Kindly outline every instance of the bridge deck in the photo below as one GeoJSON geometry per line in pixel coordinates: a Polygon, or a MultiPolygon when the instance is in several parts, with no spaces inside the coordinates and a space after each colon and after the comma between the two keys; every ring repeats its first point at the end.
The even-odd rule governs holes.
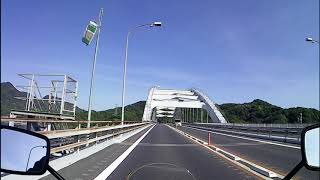
{"type": "Polygon", "coordinates": [[[214,154],[198,144],[195,144],[194,142],[179,134],[165,125],[160,124],[155,126],[130,154],[115,170],[107,179],[110,180],[126,179],[130,172],[132,175],[130,179],[150,179],[154,180],[173,179],[192,179],[190,174],[189,176],[187,172],[188,169],[195,179],[255,179],[254,175],[250,174],[244,170],[231,164],[219,156],[214,154]],[[135,170],[138,170],[135,174],[135,170]]]}

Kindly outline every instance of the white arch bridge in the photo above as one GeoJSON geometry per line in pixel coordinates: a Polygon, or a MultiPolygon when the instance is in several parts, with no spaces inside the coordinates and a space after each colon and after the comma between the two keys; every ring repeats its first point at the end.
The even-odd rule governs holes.
{"type": "Polygon", "coordinates": [[[150,89],[148,97],[146,103],[143,116],[143,121],[155,121],[159,118],[163,118],[163,117],[179,119],[185,122],[206,122],[223,123],[227,123],[227,121],[222,114],[215,104],[209,97],[199,90],[195,89],[183,90],[165,89],[161,89],[154,87],[150,89]]]}

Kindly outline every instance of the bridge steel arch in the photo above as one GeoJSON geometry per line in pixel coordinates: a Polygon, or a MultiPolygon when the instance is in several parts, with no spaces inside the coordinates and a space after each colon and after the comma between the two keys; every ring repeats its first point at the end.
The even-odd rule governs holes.
{"type": "Polygon", "coordinates": [[[145,107],[142,121],[155,121],[157,117],[173,117],[177,107],[178,108],[201,108],[206,110],[211,119],[215,123],[228,123],[214,102],[205,94],[201,91],[195,88],[187,90],[164,89],[160,89],[156,87],[152,87],[149,92],[145,107]]]}

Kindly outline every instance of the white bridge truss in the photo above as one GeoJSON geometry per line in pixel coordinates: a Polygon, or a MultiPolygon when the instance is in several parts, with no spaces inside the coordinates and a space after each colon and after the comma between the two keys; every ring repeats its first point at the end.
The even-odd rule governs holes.
{"type": "Polygon", "coordinates": [[[17,88],[26,94],[22,97],[15,97],[16,99],[20,99],[25,101],[25,109],[20,109],[12,110],[10,114],[13,118],[17,115],[22,115],[38,117],[54,118],[63,119],[75,119],[77,97],[78,85],[78,81],[77,81],[69,76],[62,74],[17,74],[26,80],[26,84],[17,86],[17,88]]]}
{"type": "Polygon", "coordinates": [[[161,89],[157,88],[158,87],[154,87],[150,89],[143,115],[143,121],[156,121],[157,118],[166,117],[174,117],[177,109],[180,108],[186,108],[205,109],[208,113],[208,115],[213,122],[218,123],[227,123],[226,119],[223,116],[213,101],[209,97],[199,90],[195,89],[185,90],[161,89]]]}

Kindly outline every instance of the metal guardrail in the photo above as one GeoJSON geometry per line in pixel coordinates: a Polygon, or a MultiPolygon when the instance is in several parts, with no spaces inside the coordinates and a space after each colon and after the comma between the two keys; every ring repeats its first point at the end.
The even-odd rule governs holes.
{"type": "Polygon", "coordinates": [[[262,127],[279,128],[304,128],[308,126],[313,125],[311,124],[279,124],[249,124],[231,123],[223,123],[225,124],[219,123],[196,123],[194,124],[205,125],[219,126],[226,127],[258,127],[262,127]]]}
{"type": "MultiPolygon", "coordinates": [[[[66,124],[70,125],[70,128],[73,129],[77,127],[79,128],[84,127],[86,127],[88,121],[80,120],[81,121],[69,120],[59,120],[41,119],[37,119],[31,118],[33,119],[23,118],[13,118],[1,117],[1,123],[3,124],[7,123],[10,126],[15,126],[15,124],[21,125],[21,128],[24,128],[24,125],[26,125],[26,123],[40,123],[42,126],[47,126],[42,129],[43,130],[51,131],[55,127],[52,127],[52,124],[57,124],[55,125],[62,124],[66,124]]],[[[91,121],[91,126],[97,127],[102,126],[113,126],[121,123],[120,119],[119,121],[91,121]]],[[[129,124],[138,123],[142,121],[124,121],[124,124],[129,124]]],[[[64,128],[62,129],[67,129],[65,128],[64,128]]],[[[37,131],[42,131],[40,130],[39,130],[37,131]]]]}
{"type": "Polygon", "coordinates": [[[300,143],[302,129],[312,124],[242,124],[230,123],[226,124],[214,123],[196,123],[190,124],[184,123],[185,125],[204,129],[216,131],[218,132],[231,134],[250,137],[284,142],[296,144],[300,143]]]}
{"type": "Polygon", "coordinates": [[[50,139],[65,137],[72,136],[89,134],[96,133],[98,133],[106,131],[110,131],[118,129],[123,129],[133,127],[138,125],[147,124],[145,123],[134,123],[136,124],[131,124],[121,125],[106,127],[102,127],[77,129],[60,130],[52,131],[39,131],[38,133],[42,134],[46,136],[50,139]]]}
{"type": "MultiPolygon", "coordinates": [[[[78,150],[82,147],[80,146],[86,146],[90,144],[96,143],[100,143],[100,141],[104,141],[119,135],[133,130],[137,129],[146,124],[147,123],[140,123],[139,125],[135,125],[130,128],[122,130],[118,127],[116,128],[120,130],[119,131],[104,135],[100,136],[96,136],[95,138],[85,140],[76,142],[74,143],[67,144],[62,146],[58,146],[53,148],[51,148],[51,153],[54,153],[63,151],[71,149],[78,148],[77,150],[78,150]]],[[[115,127],[114,129],[116,129],[115,127]]]]}
{"type": "Polygon", "coordinates": [[[133,130],[149,124],[148,122],[143,122],[125,121],[125,125],[121,125],[121,121],[92,121],[92,124],[95,124],[95,126],[88,128],[81,128],[81,124],[87,124],[87,121],[56,120],[38,119],[25,119],[5,118],[1,118],[1,124],[20,127],[25,129],[28,125],[25,124],[35,123],[43,125],[45,128],[42,130],[35,132],[42,134],[46,136],[50,139],[51,145],[51,154],[59,152],[67,153],[68,152],[78,151],[89,146],[102,142],[119,135],[133,130]],[[56,130],[52,130],[51,125],[55,124],[57,123],[71,124],[74,126],[69,126],[70,128],[66,129],[56,130]]]}

